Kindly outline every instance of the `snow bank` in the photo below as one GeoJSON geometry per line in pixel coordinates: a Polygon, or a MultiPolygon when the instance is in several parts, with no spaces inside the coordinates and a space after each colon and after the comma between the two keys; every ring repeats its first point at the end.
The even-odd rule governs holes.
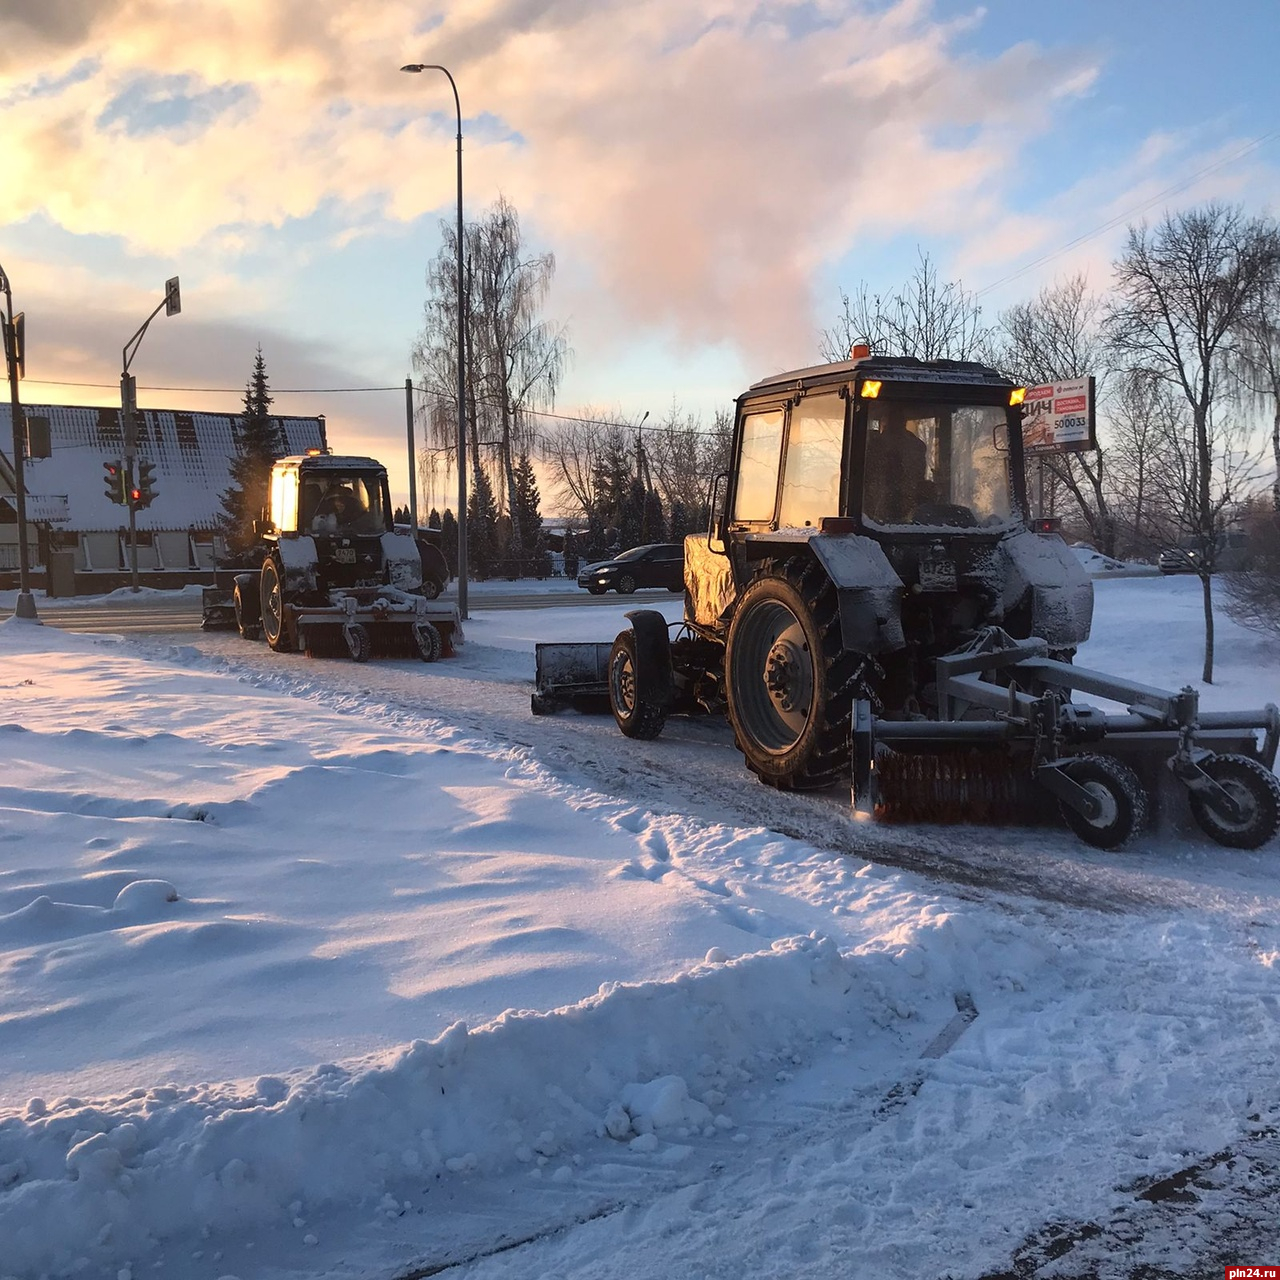
{"type": "Polygon", "coordinates": [[[520,1164],[546,1163],[588,1141],[628,1143],[640,1151],[733,1127],[723,1104],[738,1089],[843,1029],[900,1016],[868,963],[846,957],[827,939],[797,938],[775,943],[771,951],[694,968],[670,982],[606,986],[592,999],[549,1013],[511,1011],[479,1031],[458,1023],[432,1042],[416,1041],[392,1058],[355,1067],[326,1064],[293,1081],[264,1076],[248,1089],[225,1085],[143,1089],[96,1106],[75,1098],[30,1101],[23,1115],[0,1121],[0,1227],[6,1271],[59,1274],[145,1254],[164,1236],[201,1228],[246,1230],[293,1215],[300,1201],[312,1214],[335,1202],[363,1202],[373,1216],[383,1196],[400,1190],[406,1176],[490,1174],[520,1164]]]}

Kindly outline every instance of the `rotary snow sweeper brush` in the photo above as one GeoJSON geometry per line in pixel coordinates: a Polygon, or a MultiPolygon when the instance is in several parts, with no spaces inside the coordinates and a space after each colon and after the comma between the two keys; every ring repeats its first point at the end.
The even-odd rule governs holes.
{"type": "MultiPolygon", "coordinates": [[[[1212,838],[1227,846],[1255,849],[1272,838],[1280,824],[1280,788],[1273,772],[1280,722],[1276,708],[1200,714],[1194,691],[1169,692],[1077,667],[1071,660],[1090,632],[1094,590],[1074,553],[1044,521],[1028,522],[1022,439],[1022,403],[1032,399],[1078,447],[1092,440],[1092,379],[1029,391],[980,363],[877,357],[857,346],[850,360],[774,376],[753,385],[737,401],[728,471],[711,483],[709,530],[685,539],[685,608],[673,636],[662,614],[640,609],[612,643],[538,645],[534,714],[607,699],[621,732],[635,739],[655,739],[671,714],[724,713],[750,772],[777,789],[822,789],[853,780],[858,805],[903,820],[1004,822],[1055,808],[1082,839],[1113,848],[1142,826],[1164,776],[1182,785],[1193,817],[1212,838]],[[1073,701],[1073,691],[1119,706],[1113,713],[1073,701]]],[[[1035,439],[1046,438],[1042,412],[1035,439]]]]}

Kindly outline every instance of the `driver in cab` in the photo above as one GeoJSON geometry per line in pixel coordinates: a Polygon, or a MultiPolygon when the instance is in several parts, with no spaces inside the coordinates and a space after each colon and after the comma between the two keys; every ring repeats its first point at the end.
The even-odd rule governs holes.
{"type": "Polygon", "coordinates": [[[896,413],[872,421],[867,439],[866,468],[864,478],[864,507],[867,515],[881,523],[898,523],[907,521],[918,504],[933,500],[933,486],[927,478],[927,445],[896,413]]]}
{"type": "Polygon", "coordinates": [[[333,482],[319,500],[311,524],[311,533],[355,532],[367,510],[359,498],[351,488],[338,482],[333,482]]]}

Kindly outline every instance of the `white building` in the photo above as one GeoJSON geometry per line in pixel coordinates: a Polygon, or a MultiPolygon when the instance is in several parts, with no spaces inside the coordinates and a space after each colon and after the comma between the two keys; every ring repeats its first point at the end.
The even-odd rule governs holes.
{"type": "MultiPolygon", "coordinates": [[[[77,592],[84,594],[112,588],[129,566],[127,538],[128,510],[107,498],[104,463],[122,458],[123,442],[119,409],[78,406],[26,405],[27,447],[24,465],[30,563],[43,585],[45,567],[53,558],[69,568],[68,552],[73,553],[77,592]]],[[[137,513],[139,571],[154,585],[174,586],[206,575],[223,549],[218,529],[237,445],[239,414],[139,409],[137,455],[154,464],[154,503],[137,513]]],[[[0,586],[14,587],[19,562],[12,450],[11,408],[0,404],[0,586]]],[[[327,447],[324,417],[274,416],[288,455],[327,447]]]]}

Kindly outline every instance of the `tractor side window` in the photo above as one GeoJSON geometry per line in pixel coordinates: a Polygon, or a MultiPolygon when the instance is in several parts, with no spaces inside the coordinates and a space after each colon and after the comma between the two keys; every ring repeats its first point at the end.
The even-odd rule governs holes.
{"type": "Polygon", "coordinates": [[[737,522],[768,522],[773,518],[777,488],[784,418],[782,408],[748,415],[743,420],[742,445],[733,518],[737,522]]]}
{"type": "Polygon", "coordinates": [[[271,500],[271,517],[274,527],[281,532],[297,531],[298,487],[298,476],[296,471],[283,471],[276,477],[272,487],[271,500]]]}
{"type": "Polygon", "coordinates": [[[974,406],[955,409],[952,414],[951,451],[951,501],[970,509],[979,523],[1006,519],[1010,516],[1011,508],[1007,454],[997,448],[997,431],[1007,421],[1003,408],[974,406]]]}
{"type": "Polygon", "coordinates": [[[784,528],[817,525],[824,516],[838,516],[844,433],[844,399],[837,394],[805,398],[792,412],[787,444],[779,522],[784,528]]]}

